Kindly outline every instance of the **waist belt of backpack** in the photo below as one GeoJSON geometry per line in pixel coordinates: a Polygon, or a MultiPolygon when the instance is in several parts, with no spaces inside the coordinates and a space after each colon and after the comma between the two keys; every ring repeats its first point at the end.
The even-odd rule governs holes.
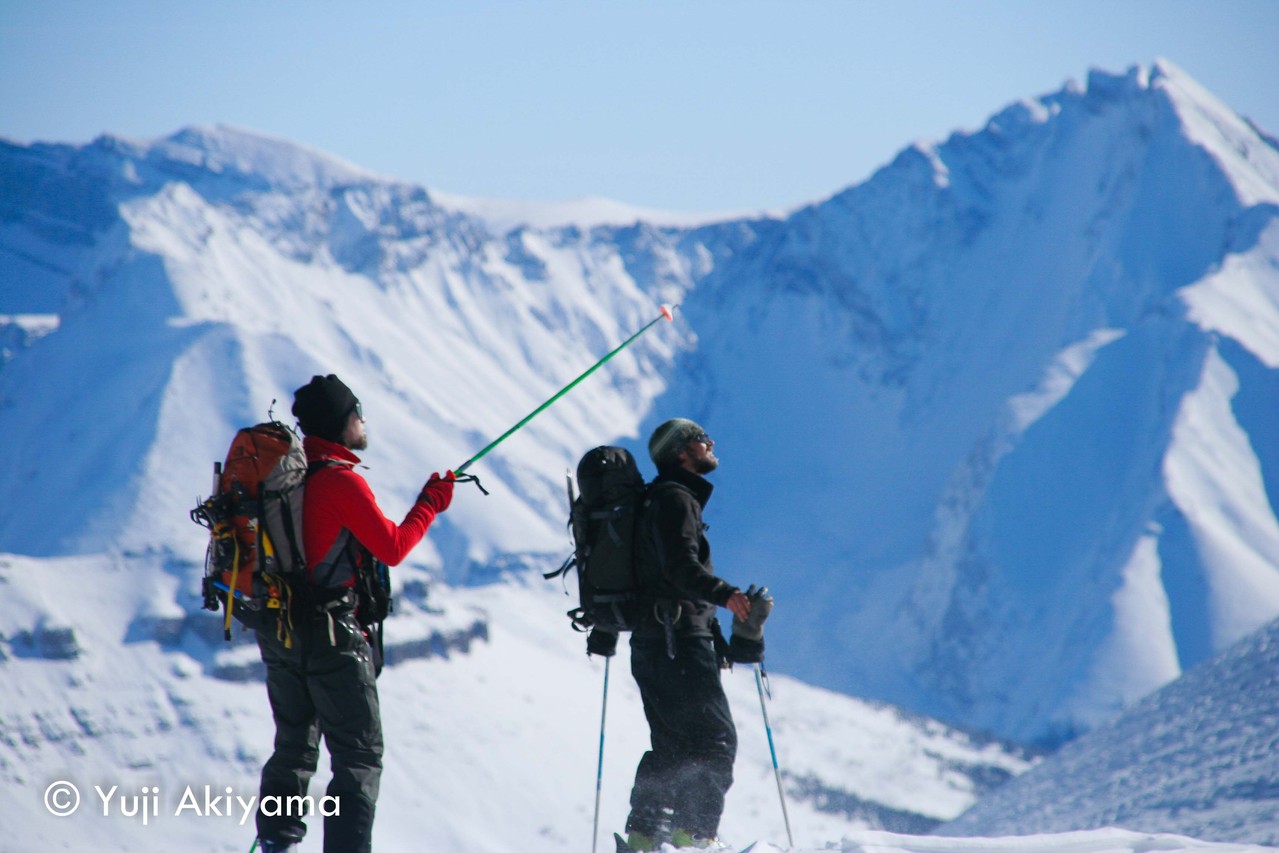
{"type": "Polygon", "coordinates": [[[324,603],[317,604],[316,610],[325,616],[327,623],[327,629],[331,647],[336,645],[336,639],[335,622],[333,616],[333,611],[343,607],[353,607],[355,603],[355,592],[349,588],[344,590],[340,594],[324,603]]]}
{"type": "Polygon", "coordinates": [[[676,656],[675,633],[675,626],[683,616],[683,609],[680,603],[671,599],[656,599],[653,605],[653,614],[655,619],[663,628],[668,658],[674,660],[676,656]]]}
{"type": "Polygon", "coordinates": [[[634,600],[634,595],[629,592],[624,593],[606,594],[597,594],[593,596],[594,604],[598,607],[607,607],[612,616],[613,624],[624,629],[628,628],[634,623],[623,608],[634,600]]]}

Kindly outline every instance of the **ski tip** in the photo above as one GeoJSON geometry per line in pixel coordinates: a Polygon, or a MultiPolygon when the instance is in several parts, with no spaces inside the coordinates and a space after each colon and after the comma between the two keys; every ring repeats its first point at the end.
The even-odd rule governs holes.
{"type": "Polygon", "coordinates": [[[669,321],[674,321],[673,313],[675,306],[674,306],[664,304],[660,306],[661,313],[664,318],[669,321]]]}

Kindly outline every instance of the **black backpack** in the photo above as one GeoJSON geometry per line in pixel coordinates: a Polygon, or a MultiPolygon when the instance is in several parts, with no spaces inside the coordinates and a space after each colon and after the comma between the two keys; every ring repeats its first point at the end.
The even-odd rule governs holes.
{"type": "Polygon", "coordinates": [[[574,552],[559,569],[544,576],[550,578],[561,576],[576,567],[579,585],[579,607],[568,612],[574,628],[583,632],[598,628],[610,631],[630,631],[643,611],[643,597],[637,582],[639,570],[636,542],[639,518],[647,491],[646,484],[631,453],[622,447],[602,446],[588,451],[578,464],[577,478],[580,494],[571,499],[570,525],[574,542],[574,552]]]}

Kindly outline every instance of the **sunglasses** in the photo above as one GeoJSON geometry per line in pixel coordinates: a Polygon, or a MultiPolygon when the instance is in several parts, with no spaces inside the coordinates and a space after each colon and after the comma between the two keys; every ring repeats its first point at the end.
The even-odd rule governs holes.
{"type": "Polygon", "coordinates": [[[690,441],[704,444],[708,446],[712,443],[712,440],[704,431],[691,437],[690,441]]]}
{"type": "Polygon", "coordinates": [[[363,410],[360,401],[356,400],[352,410],[355,414],[358,419],[362,421],[364,420],[363,410]]]}

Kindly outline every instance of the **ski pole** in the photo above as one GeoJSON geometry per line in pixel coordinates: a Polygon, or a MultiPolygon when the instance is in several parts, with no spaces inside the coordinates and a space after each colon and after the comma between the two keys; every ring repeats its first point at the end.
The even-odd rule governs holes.
{"type": "Polygon", "coordinates": [[[673,311],[676,306],[662,305],[660,314],[560,390],[553,396],[453,471],[459,475],[463,473],[474,463],[478,461],[524,426],[536,416],[556,402],[573,388],[662,319],[673,321],[673,311]]]}
{"type": "Polygon", "coordinates": [[[780,801],[790,850],[794,850],[794,843],[784,795],[782,781],[771,727],[766,707],[762,664],[755,663],[755,677],[759,695],[761,709],[769,746],[780,801]]]}
{"type": "Polygon", "coordinates": [[[592,846],[592,853],[596,853],[597,848],[602,782],[602,775],[605,739],[605,727],[608,689],[609,671],[611,656],[605,656],[605,662],[604,683],[601,719],[599,749],[595,795],[592,846]]]}

